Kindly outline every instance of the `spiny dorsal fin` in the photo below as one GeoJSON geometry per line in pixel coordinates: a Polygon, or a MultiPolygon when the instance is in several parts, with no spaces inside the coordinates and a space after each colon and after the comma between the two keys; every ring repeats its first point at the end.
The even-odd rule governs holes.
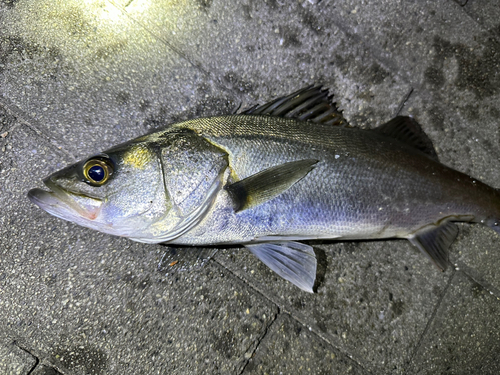
{"type": "Polygon", "coordinates": [[[242,112],[241,115],[268,115],[272,116],[292,118],[304,121],[310,121],[329,125],[346,126],[347,122],[337,108],[335,103],[331,102],[332,96],[329,96],[327,90],[323,90],[321,86],[310,86],[283,97],[279,98],[269,103],[260,106],[256,106],[242,112]]]}
{"type": "Polygon", "coordinates": [[[412,146],[425,153],[438,162],[438,157],[431,141],[422,129],[420,125],[412,118],[407,116],[397,116],[388,122],[374,129],[375,131],[393,138],[412,146]]]}
{"type": "Polygon", "coordinates": [[[446,270],[448,263],[448,250],[451,244],[455,239],[458,234],[458,228],[453,222],[447,222],[438,226],[432,225],[417,231],[413,237],[409,238],[410,242],[430,258],[437,267],[442,271],[446,270]]]}
{"type": "Polygon", "coordinates": [[[286,163],[273,167],[269,168],[226,187],[226,188],[233,200],[235,212],[238,212],[261,204],[274,198],[287,190],[311,171],[318,160],[310,159],[296,161],[286,163]]]}
{"type": "Polygon", "coordinates": [[[316,276],[317,262],[313,247],[302,243],[291,241],[285,241],[283,242],[278,242],[247,244],[243,245],[249,250],[266,265],[280,276],[307,292],[313,293],[313,288],[316,276]]]}

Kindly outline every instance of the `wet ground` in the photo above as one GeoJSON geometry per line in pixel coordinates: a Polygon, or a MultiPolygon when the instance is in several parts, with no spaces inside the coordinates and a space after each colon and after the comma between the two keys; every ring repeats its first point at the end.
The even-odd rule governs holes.
{"type": "Polygon", "coordinates": [[[443,274],[405,241],[337,242],[313,244],[321,259],[318,293],[308,295],[275,275],[243,248],[220,249],[203,267],[184,272],[157,270],[168,250],[165,246],[140,244],[88,230],[52,217],[29,202],[25,195],[30,188],[43,186],[40,179],[66,165],[118,143],[178,120],[228,113],[287,94],[313,83],[328,87],[350,124],[371,128],[399,114],[413,115],[431,138],[443,163],[500,188],[500,9],[496,0],[381,1],[347,0],[271,1],[95,0],[1,0],[0,9],[0,374],[239,374],[496,374],[500,372],[500,237],[486,227],[460,224],[460,233],[450,252],[451,267],[443,274]]]}

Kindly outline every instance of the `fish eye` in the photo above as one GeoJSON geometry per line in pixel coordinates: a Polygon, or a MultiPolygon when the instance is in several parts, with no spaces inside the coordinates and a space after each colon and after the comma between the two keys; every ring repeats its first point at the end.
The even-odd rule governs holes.
{"type": "Polygon", "coordinates": [[[100,158],[94,158],[89,160],[84,164],[83,169],[83,175],[85,179],[84,181],[93,186],[101,186],[106,183],[109,179],[113,172],[113,168],[110,162],[107,161],[100,158]]]}

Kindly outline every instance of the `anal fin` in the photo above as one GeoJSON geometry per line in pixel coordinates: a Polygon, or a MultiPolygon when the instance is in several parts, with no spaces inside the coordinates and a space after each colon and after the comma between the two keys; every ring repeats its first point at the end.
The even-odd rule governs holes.
{"type": "Polygon", "coordinates": [[[434,262],[434,264],[442,271],[446,270],[448,263],[448,250],[451,244],[455,239],[458,234],[458,227],[453,223],[449,221],[438,226],[434,225],[425,227],[418,231],[408,240],[434,262]]]}
{"type": "Polygon", "coordinates": [[[243,245],[249,250],[266,265],[280,276],[289,281],[301,289],[307,292],[313,293],[313,288],[316,276],[317,263],[315,254],[312,247],[302,243],[291,241],[275,242],[251,244],[243,245]]]}

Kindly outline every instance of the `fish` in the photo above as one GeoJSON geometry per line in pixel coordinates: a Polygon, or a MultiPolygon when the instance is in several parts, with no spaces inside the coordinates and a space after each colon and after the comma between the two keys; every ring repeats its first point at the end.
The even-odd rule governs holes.
{"type": "Polygon", "coordinates": [[[429,258],[441,271],[447,268],[449,247],[458,234],[457,222],[483,223],[500,234],[500,191],[476,179],[440,163],[432,142],[413,117],[399,116],[373,129],[361,129],[349,125],[326,90],[319,86],[310,86],[266,104],[236,114],[192,119],[173,124],[91,156],[52,174],[42,181],[48,190],[36,188],[28,192],[29,199],[43,210],[57,217],[94,230],[144,243],[195,246],[242,245],[280,276],[307,292],[314,292],[317,264],[315,252],[307,240],[362,240],[399,238],[406,239],[429,258]]]}

